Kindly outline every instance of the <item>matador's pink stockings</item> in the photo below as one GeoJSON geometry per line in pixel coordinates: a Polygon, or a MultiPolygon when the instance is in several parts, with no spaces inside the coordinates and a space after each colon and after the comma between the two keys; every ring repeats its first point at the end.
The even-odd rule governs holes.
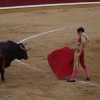
{"type": "Polygon", "coordinates": [[[88,68],[84,68],[85,74],[86,72],[86,78],[87,76],[86,80],[90,80],[90,76],[88,70],[88,68]]]}
{"type": "Polygon", "coordinates": [[[75,70],[72,75],[72,78],[66,81],[69,82],[75,82],[76,76],[78,72],[78,70],[75,70]]]}

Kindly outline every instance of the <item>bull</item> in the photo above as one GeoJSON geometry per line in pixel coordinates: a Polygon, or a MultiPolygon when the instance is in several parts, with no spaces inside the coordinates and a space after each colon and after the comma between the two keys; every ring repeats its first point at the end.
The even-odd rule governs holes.
{"type": "Polygon", "coordinates": [[[9,67],[12,61],[15,59],[21,60],[22,59],[27,60],[28,58],[27,51],[31,48],[27,49],[24,47],[26,46],[21,43],[18,43],[18,44],[13,41],[9,40],[2,42],[0,42],[0,65],[1,79],[3,81],[5,81],[4,74],[4,72],[5,68],[9,67]]]}

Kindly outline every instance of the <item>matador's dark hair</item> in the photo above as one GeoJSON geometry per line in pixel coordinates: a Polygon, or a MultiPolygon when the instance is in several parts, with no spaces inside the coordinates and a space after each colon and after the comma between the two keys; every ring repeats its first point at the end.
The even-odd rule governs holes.
{"type": "Polygon", "coordinates": [[[80,31],[84,32],[84,28],[83,27],[79,27],[77,30],[77,32],[81,32],[80,31]]]}

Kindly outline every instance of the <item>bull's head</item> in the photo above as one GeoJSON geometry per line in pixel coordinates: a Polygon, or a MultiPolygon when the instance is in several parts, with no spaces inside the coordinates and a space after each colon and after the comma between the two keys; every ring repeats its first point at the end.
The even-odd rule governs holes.
{"type": "Polygon", "coordinates": [[[19,45],[19,53],[17,59],[19,60],[23,59],[27,60],[28,59],[27,50],[28,52],[31,48],[26,49],[25,47],[26,46],[21,43],[17,44],[19,45]]]}

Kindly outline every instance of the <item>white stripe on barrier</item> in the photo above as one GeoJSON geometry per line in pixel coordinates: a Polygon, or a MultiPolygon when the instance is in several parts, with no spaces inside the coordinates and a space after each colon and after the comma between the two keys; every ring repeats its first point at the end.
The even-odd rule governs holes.
{"type": "Polygon", "coordinates": [[[45,4],[37,5],[33,5],[21,6],[7,7],[0,7],[1,10],[6,9],[10,9],[23,8],[31,8],[38,7],[42,7],[55,6],[61,6],[74,5],[87,4],[100,4],[99,0],[98,2],[85,2],[71,3],[64,3],[50,4],[45,4]]]}

